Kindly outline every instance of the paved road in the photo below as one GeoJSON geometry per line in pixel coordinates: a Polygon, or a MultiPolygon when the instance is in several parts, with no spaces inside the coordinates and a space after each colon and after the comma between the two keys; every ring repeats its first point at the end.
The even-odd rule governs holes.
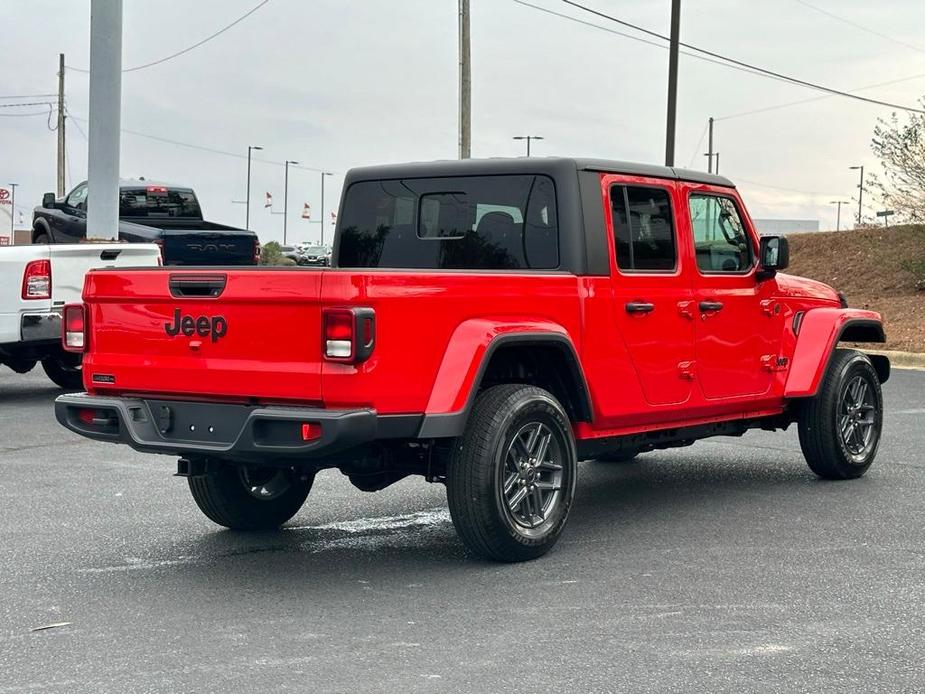
{"type": "Polygon", "coordinates": [[[925,675],[925,373],[900,371],[884,390],[889,415],[879,459],[864,480],[844,483],[818,482],[803,464],[794,432],[701,442],[690,448],[650,454],[632,465],[583,464],[570,527],[555,551],[540,561],[515,566],[486,563],[466,556],[448,521],[443,488],[410,479],[377,494],[360,493],[336,472],[322,473],[303,512],[282,532],[245,536],[216,529],[195,509],[184,480],[171,477],[173,461],[82,439],[56,426],[50,406],[56,392],[40,373],[21,377],[4,370],[0,382],[0,692],[206,692],[255,691],[366,692],[923,691],[925,675]],[[59,621],[70,625],[36,632],[30,629],[59,621]]]}

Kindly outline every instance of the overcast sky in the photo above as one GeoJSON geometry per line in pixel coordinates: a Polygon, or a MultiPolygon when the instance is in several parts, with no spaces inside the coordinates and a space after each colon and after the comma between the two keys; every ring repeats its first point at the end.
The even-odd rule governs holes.
{"type": "MultiPolygon", "coordinates": [[[[264,241],[281,238],[283,219],[263,207],[265,191],[273,193],[276,211],[282,211],[284,159],[335,172],[326,185],[325,218],[336,208],[344,171],[360,164],[454,158],[457,152],[457,71],[456,0],[273,0],[213,41],[166,63],[123,75],[122,129],[240,155],[236,157],[161,142],[125,132],[122,139],[121,174],[191,185],[199,192],[207,218],[235,225],[244,224],[244,199],[247,145],[264,146],[253,166],[251,224],[264,241]]],[[[473,156],[519,156],[524,145],[511,139],[515,134],[541,134],[533,154],[591,156],[655,163],[663,162],[668,51],[546,14],[508,0],[472,0],[473,156]]],[[[709,116],[717,117],[715,141],[722,173],[737,182],[754,217],[820,219],[823,228],[835,227],[833,199],[856,195],[857,172],[847,170],[853,163],[876,167],[868,142],[877,119],[892,110],[836,97],[726,120],[726,116],[820,96],[815,92],[681,55],[676,164],[706,168],[704,130],[709,116]]],[[[860,93],[882,100],[911,105],[925,92],[925,3],[915,0],[811,0],[813,5],[893,38],[880,38],[793,1],[682,0],[682,40],[760,66],[845,90],[914,77],[860,93]]],[[[89,65],[89,0],[6,0],[2,3],[3,41],[0,51],[0,95],[55,93],[58,52],[74,68],[89,65]]],[[[150,62],[195,43],[254,7],[258,0],[124,0],[123,68],[150,62]]],[[[0,184],[16,180],[27,225],[32,205],[55,186],[55,136],[42,116],[0,117],[0,184]]],[[[67,71],[66,97],[73,119],[68,125],[68,187],[86,177],[87,127],[88,75],[67,71]]],[[[318,172],[290,169],[290,241],[318,237],[318,226],[298,219],[304,202],[311,203],[315,220],[321,215],[318,172]]],[[[668,33],[670,0],[587,0],[584,4],[663,33],[668,33]]],[[[534,4],[618,30],[557,0],[530,0],[534,4]]],[[[0,114],[37,113],[46,107],[0,108],[0,114]]]]}

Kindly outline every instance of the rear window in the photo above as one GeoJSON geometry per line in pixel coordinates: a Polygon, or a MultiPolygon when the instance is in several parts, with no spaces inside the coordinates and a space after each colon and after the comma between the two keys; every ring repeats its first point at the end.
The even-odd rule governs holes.
{"type": "Polygon", "coordinates": [[[188,189],[178,189],[161,186],[149,186],[136,188],[120,188],[120,217],[202,218],[200,207],[193,191],[188,189]]]}
{"type": "Polygon", "coordinates": [[[552,269],[560,266],[555,188],[550,177],[527,175],[501,175],[355,182],[347,191],[341,215],[341,231],[337,266],[348,268],[482,269],[491,270],[552,269]]]}

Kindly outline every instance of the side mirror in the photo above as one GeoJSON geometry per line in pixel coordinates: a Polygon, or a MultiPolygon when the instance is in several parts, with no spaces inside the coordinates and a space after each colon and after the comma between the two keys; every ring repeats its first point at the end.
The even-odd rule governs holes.
{"type": "Polygon", "coordinates": [[[759,279],[767,279],[773,277],[777,271],[787,268],[789,264],[789,243],[786,237],[780,236],[762,236],[760,240],[759,255],[759,279]]]}
{"type": "Polygon", "coordinates": [[[54,193],[44,193],[42,200],[42,208],[54,209],[56,206],[56,197],[54,193]]]}

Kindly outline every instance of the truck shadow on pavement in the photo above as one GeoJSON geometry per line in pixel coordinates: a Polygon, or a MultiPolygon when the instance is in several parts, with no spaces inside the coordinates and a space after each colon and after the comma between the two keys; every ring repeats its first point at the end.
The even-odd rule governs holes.
{"type": "MultiPolygon", "coordinates": [[[[250,590],[260,585],[295,594],[326,592],[348,580],[363,587],[364,576],[374,575],[376,582],[427,580],[461,570],[468,576],[514,572],[566,573],[601,557],[629,559],[646,553],[720,544],[766,532],[768,524],[808,511],[822,484],[795,460],[734,462],[711,460],[705,455],[670,461],[670,454],[660,454],[629,465],[583,462],[577,494],[566,533],[552,552],[536,562],[498,565],[469,555],[456,536],[446,506],[406,514],[313,524],[309,507],[279,532],[248,534],[216,530],[171,543],[169,558],[149,544],[145,553],[163,558],[89,570],[127,576],[149,567],[185,585],[184,591],[211,590],[216,583],[232,590],[250,590]]],[[[846,492],[851,485],[834,485],[836,497],[846,492]]],[[[827,493],[829,503],[842,503],[827,493]]]]}
{"type": "Polygon", "coordinates": [[[7,404],[16,405],[39,404],[47,401],[49,408],[54,409],[54,399],[68,391],[66,391],[52,384],[38,388],[34,386],[12,386],[0,387],[0,406],[7,404]]]}

